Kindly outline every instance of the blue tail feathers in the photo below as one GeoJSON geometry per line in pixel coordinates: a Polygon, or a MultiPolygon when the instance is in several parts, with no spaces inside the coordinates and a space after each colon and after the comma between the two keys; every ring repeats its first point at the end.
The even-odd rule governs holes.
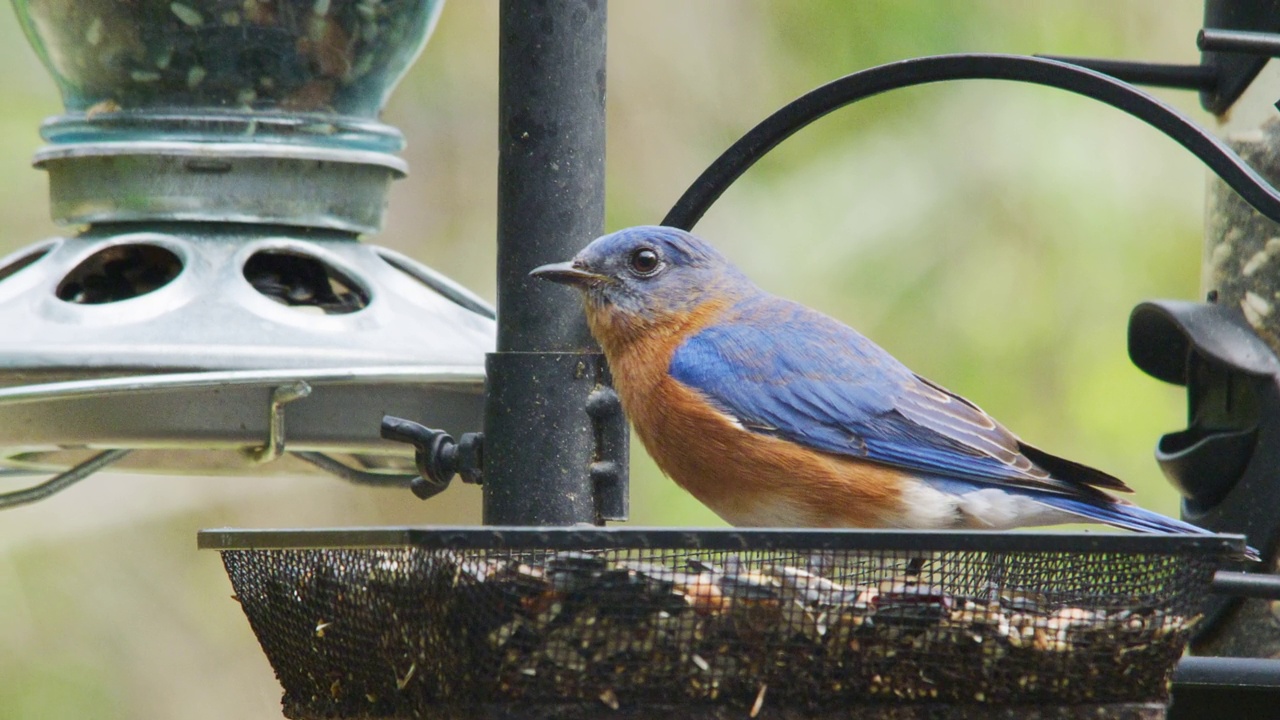
{"type": "MultiPolygon", "coordinates": [[[[1214,534],[1210,531],[1178,519],[1171,518],[1137,506],[1117,503],[1104,505],[1066,497],[1040,495],[1035,498],[1048,505],[1089,519],[1126,529],[1151,533],[1214,534]]],[[[1252,560],[1261,560],[1257,549],[1250,547],[1246,549],[1246,556],[1252,560]]]]}

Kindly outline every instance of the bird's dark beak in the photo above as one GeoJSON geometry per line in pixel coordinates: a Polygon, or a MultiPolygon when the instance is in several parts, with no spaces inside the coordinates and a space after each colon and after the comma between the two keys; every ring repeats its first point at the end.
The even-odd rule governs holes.
{"type": "Polygon", "coordinates": [[[576,266],[571,262],[561,262],[541,266],[528,273],[533,277],[558,283],[581,287],[592,285],[604,280],[604,276],[597,274],[576,266]]]}

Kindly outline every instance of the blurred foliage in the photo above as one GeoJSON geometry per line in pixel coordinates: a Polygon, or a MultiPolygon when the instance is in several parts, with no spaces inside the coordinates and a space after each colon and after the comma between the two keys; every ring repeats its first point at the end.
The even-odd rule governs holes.
{"type": "MultiPolygon", "coordinates": [[[[1155,437],[1183,423],[1183,395],[1132,368],[1123,346],[1128,311],[1145,297],[1196,297],[1204,172],[1194,159],[1161,135],[1109,108],[1055,91],[1000,83],[971,82],[900,91],[834,114],[782,145],[731,189],[698,227],[764,287],[808,303],[858,327],[921,373],[977,401],[1032,443],[1116,473],[1138,488],[1137,502],[1169,514],[1177,501],[1150,458],[1155,437]]],[[[216,554],[194,552],[194,533],[199,527],[478,522],[479,493],[462,487],[424,505],[404,494],[346,487],[337,481],[174,478],[102,476],[46,502],[0,514],[0,718],[59,717],[278,717],[279,690],[234,601],[216,554]]],[[[817,84],[868,66],[917,55],[964,51],[1073,54],[1193,62],[1201,5],[1189,0],[1117,0],[1112,3],[986,0],[619,0],[610,7],[608,227],[655,222],[718,152],[778,106],[817,84]]],[[[395,186],[383,243],[425,261],[492,299],[496,192],[496,3],[455,0],[445,8],[437,33],[384,115],[408,136],[411,177],[395,186]]],[[[28,166],[41,118],[60,111],[55,90],[9,16],[0,19],[0,193],[0,255],[58,231],[48,222],[44,180],[28,166]]],[[[657,472],[637,444],[633,466],[633,520],[641,524],[719,524],[718,520],[657,472]]],[[[1161,95],[1206,124],[1190,94],[1161,95]]]]}

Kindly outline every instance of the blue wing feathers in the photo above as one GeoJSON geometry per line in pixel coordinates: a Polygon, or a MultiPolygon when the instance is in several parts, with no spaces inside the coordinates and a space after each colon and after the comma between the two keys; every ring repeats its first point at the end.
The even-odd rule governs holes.
{"type": "Polygon", "coordinates": [[[1102,496],[1089,485],[1125,489],[1124,484],[1108,475],[1065,460],[1049,470],[1027,457],[1024,448],[1052,461],[1059,459],[1028,447],[971,403],[916,375],[889,354],[853,329],[806,307],[762,294],[739,303],[722,319],[685,340],[674,353],[668,370],[674,379],[703,394],[717,409],[739,419],[745,426],[832,453],[861,457],[908,469],[995,484],[1003,482],[1071,495],[1102,496]],[[1057,469],[1067,470],[1066,480],[1054,476],[1057,469]]]}

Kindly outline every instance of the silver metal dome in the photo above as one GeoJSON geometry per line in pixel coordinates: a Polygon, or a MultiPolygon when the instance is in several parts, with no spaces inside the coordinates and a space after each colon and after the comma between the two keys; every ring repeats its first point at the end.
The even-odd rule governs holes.
{"type": "Polygon", "coordinates": [[[45,123],[36,165],[50,176],[53,218],[80,231],[34,244],[0,261],[0,461],[1,473],[64,473],[25,494],[0,495],[0,507],[38,498],[106,465],[169,473],[333,472],[361,483],[403,483],[413,471],[412,448],[379,439],[381,415],[397,414],[456,431],[481,425],[485,354],[494,347],[494,311],[466,289],[404,255],[359,240],[380,227],[390,182],[405,175],[401,135],[375,117],[391,88],[423,45],[438,14],[440,2],[337,0],[312,5],[298,17],[249,13],[251,2],[209,17],[179,3],[82,2],[73,15],[42,22],[58,5],[50,0],[14,1],[36,50],[59,82],[69,113],[45,123]],[[122,38],[138,47],[108,50],[92,43],[94,23],[140,28],[122,38]],[[194,65],[220,53],[225,62],[209,68],[194,65]],[[321,48],[340,32],[344,43],[321,48]]]}

